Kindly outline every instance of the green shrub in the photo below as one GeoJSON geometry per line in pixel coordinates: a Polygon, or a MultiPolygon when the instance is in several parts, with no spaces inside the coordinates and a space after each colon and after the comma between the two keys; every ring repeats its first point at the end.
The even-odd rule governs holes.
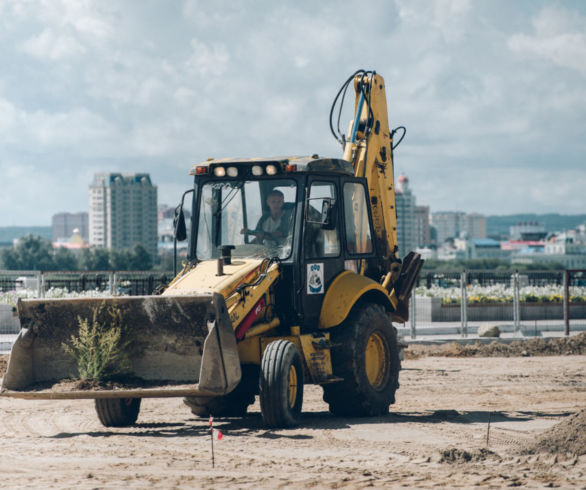
{"type": "Polygon", "coordinates": [[[130,361],[126,352],[129,343],[123,340],[123,332],[122,315],[120,310],[112,307],[105,309],[103,305],[93,310],[91,319],[78,317],[79,330],[77,336],[71,336],[70,343],[63,343],[63,348],[76,359],[80,379],[97,381],[127,372],[130,366],[130,361]]]}

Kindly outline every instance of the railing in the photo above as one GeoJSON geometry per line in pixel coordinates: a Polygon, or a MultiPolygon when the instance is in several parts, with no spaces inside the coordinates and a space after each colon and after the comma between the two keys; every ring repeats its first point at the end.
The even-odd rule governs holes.
{"type": "Polygon", "coordinates": [[[153,294],[159,287],[167,285],[173,277],[172,271],[155,272],[151,271],[93,271],[89,272],[69,271],[0,271],[0,292],[26,290],[35,292],[36,297],[44,298],[48,291],[58,289],[71,293],[79,293],[91,291],[101,292],[113,295],[146,295],[153,294]]]}
{"type": "MultiPolygon", "coordinates": [[[[109,296],[126,295],[148,295],[152,294],[169,283],[173,276],[171,271],[158,272],[148,271],[93,271],[89,272],[69,271],[0,271],[0,334],[15,334],[20,330],[20,324],[14,308],[18,298],[46,298],[67,297],[89,295],[109,296]]],[[[0,350],[5,350],[4,342],[0,342],[0,350]]]]}
{"type": "Polygon", "coordinates": [[[408,332],[413,339],[419,332],[424,334],[427,327],[454,326],[462,337],[468,336],[471,324],[475,328],[491,324],[511,331],[515,334],[537,334],[546,329],[561,330],[569,336],[571,324],[582,327],[586,326],[586,270],[570,270],[566,271],[526,271],[513,273],[506,271],[424,271],[418,279],[412,301],[408,332]]]}
{"type": "MultiPolygon", "coordinates": [[[[435,328],[450,328],[463,338],[475,333],[478,327],[492,325],[515,334],[537,335],[544,330],[557,330],[569,336],[571,328],[586,328],[586,270],[570,270],[566,271],[536,271],[522,272],[488,271],[425,271],[419,276],[410,306],[410,318],[401,332],[414,339],[419,335],[425,335],[435,328]]],[[[26,297],[51,297],[81,294],[120,295],[148,295],[167,285],[173,277],[172,271],[159,272],[147,271],[94,271],[90,272],[30,271],[0,271],[0,333],[13,333],[14,326],[5,326],[12,320],[3,317],[13,316],[10,304],[14,305],[17,297],[26,292],[26,297]]]]}

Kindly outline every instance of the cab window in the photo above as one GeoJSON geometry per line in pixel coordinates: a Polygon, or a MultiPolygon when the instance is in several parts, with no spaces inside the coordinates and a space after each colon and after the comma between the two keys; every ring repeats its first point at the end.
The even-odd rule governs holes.
{"type": "Polygon", "coordinates": [[[339,228],[336,217],[337,203],[336,188],[334,184],[330,182],[324,182],[314,181],[311,185],[306,205],[305,214],[305,224],[304,243],[305,257],[310,259],[331,257],[335,257],[339,256],[340,252],[339,228]]]}
{"type": "Polygon", "coordinates": [[[353,182],[346,182],[344,185],[344,215],[346,234],[346,246],[347,252],[353,255],[358,254],[367,254],[373,252],[372,235],[369,219],[365,188],[361,183],[353,182]]]}

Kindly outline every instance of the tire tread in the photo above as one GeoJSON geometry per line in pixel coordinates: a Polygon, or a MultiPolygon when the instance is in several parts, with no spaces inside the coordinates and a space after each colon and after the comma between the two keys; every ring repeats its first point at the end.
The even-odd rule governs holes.
{"type": "Polygon", "coordinates": [[[391,360],[388,383],[384,393],[374,395],[372,390],[361,374],[364,370],[362,366],[357,364],[360,360],[355,351],[357,344],[361,346],[364,341],[364,335],[374,323],[383,316],[388,318],[386,312],[380,305],[370,304],[354,311],[342,325],[332,332],[334,343],[337,347],[332,354],[335,375],[344,378],[342,382],[324,386],[324,401],[328,403],[332,414],[343,416],[380,416],[388,412],[389,405],[395,402],[395,393],[399,385],[398,380],[400,367],[396,331],[388,319],[388,337],[391,360]]]}

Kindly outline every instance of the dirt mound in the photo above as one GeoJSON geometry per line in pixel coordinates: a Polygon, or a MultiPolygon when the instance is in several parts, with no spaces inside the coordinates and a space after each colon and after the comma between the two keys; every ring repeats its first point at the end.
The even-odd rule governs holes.
{"type": "Polygon", "coordinates": [[[548,453],[553,454],[570,454],[578,456],[586,454],[586,409],[582,409],[581,411],[570,416],[550,429],[543,433],[539,439],[526,448],[523,452],[525,454],[548,453]]]}
{"type": "Polygon", "coordinates": [[[500,341],[494,341],[488,345],[479,342],[469,345],[464,345],[454,342],[438,345],[430,345],[412,344],[406,349],[405,354],[406,359],[415,359],[428,356],[455,357],[505,357],[538,356],[577,355],[586,355],[586,331],[575,336],[549,339],[539,338],[512,342],[507,344],[500,341]]]}

